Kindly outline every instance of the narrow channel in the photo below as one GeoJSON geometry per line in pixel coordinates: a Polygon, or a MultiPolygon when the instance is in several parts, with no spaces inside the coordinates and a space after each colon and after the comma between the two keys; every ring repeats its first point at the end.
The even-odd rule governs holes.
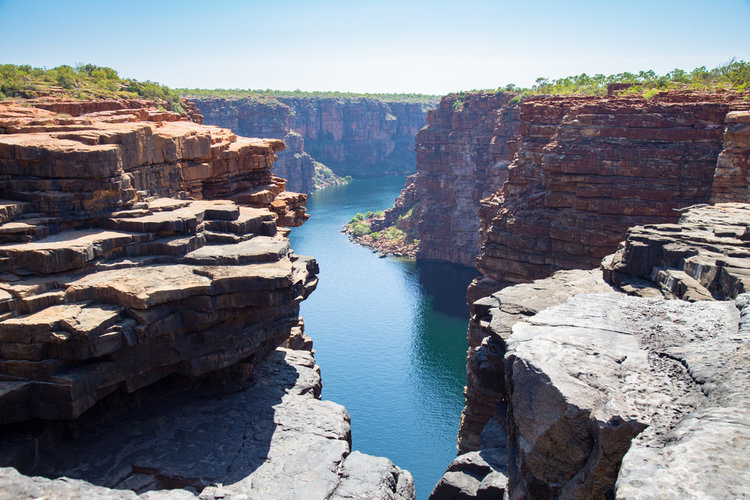
{"type": "Polygon", "coordinates": [[[473,269],[436,262],[419,263],[401,258],[380,258],[370,250],[351,243],[340,229],[358,212],[375,211],[389,208],[403,186],[404,176],[354,180],[347,185],[327,188],[310,195],[307,208],[312,217],[301,227],[293,230],[290,237],[293,250],[299,254],[316,256],[320,266],[319,287],[301,306],[307,334],[312,337],[323,380],[323,398],[345,405],[351,415],[353,448],[365,453],[387,457],[414,475],[418,498],[425,500],[456,453],[456,438],[463,401],[463,387],[465,382],[466,332],[468,313],[465,304],[465,289],[476,273],[473,269]]]}

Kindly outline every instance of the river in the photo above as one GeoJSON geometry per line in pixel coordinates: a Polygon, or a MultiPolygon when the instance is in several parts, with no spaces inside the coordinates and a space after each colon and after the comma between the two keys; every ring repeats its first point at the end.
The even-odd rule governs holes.
{"type": "Polygon", "coordinates": [[[466,287],[477,272],[469,268],[441,263],[416,263],[412,260],[392,257],[380,258],[369,249],[351,243],[340,230],[356,213],[390,208],[403,185],[405,177],[383,177],[351,181],[348,185],[326,188],[309,197],[308,210],[312,217],[301,227],[293,229],[290,237],[293,250],[299,254],[314,256],[320,264],[319,287],[301,306],[306,333],[313,338],[316,359],[321,368],[323,383],[323,398],[345,405],[352,417],[353,449],[369,454],[387,457],[414,475],[418,499],[426,499],[456,452],[456,437],[464,400],[467,312],[465,304],[466,287]]]}

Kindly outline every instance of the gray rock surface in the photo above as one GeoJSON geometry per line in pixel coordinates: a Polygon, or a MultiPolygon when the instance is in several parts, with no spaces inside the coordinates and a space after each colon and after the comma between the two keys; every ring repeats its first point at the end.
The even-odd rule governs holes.
{"type": "Polygon", "coordinates": [[[48,480],[19,475],[12,469],[0,469],[0,490],[10,498],[29,496],[116,498],[184,498],[198,496],[203,499],[225,498],[229,499],[368,498],[408,499],[414,497],[413,481],[410,474],[385,459],[351,452],[349,415],[341,405],[318,399],[321,387],[320,375],[311,353],[279,348],[252,371],[252,385],[240,390],[218,393],[215,389],[173,395],[148,404],[131,414],[79,431],[77,439],[56,444],[55,452],[41,456],[31,474],[77,479],[48,480]]]}
{"type": "MultiPolygon", "coordinates": [[[[697,206],[685,211],[678,224],[662,224],[637,226],[628,230],[626,239],[617,252],[603,260],[604,277],[606,281],[619,287],[629,294],[644,296],[642,284],[646,280],[654,283],[663,295],[669,298],[679,298],[690,301],[733,298],[750,290],[750,205],[739,203],[723,203],[712,206],[708,205],[697,206]]],[[[650,290],[646,287],[646,293],[651,294],[650,290]]]]}
{"type": "MultiPolygon", "coordinates": [[[[733,302],[688,302],[638,298],[619,294],[576,295],[562,305],[549,308],[513,327],[506,357],[506,376],[509,389],[509,488],[512,498],[551,496],[563,498],[599,498],[613,494],[616,480],[618,497],[678,498],[686,492],[724,492],[745,497],[750,490],[733,488],[733,483],[750,484],[747,466],[738,470],[723,464],[747,464],[747,390],[750,385],[750,363],[747,332],[739,328],[740,312],[733,302]],[[671,453],[682,447],[681,461],[692,462],[690,469],[671,459],[671,453]],[[692,474],[691,468],[715,473],[692,474]],[[620,461],[623,465],[623,474],[618,482],[620,461]],[[678,484],[683,492],[670,488],[670,484],[678,484]],[[662,463],[661,476],[655,472],[662,463]],[[699,421],[712,423],[699,426],[699,421]]],[[[744,314],[748,313],[745,303],[740,301],[744,314]]]]}

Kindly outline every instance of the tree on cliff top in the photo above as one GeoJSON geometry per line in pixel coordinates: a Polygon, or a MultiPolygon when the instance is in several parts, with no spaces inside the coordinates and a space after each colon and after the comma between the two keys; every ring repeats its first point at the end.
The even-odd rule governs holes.
{"type": "Polygon", "coordinates": [[[28,65],[0,64],[0,99],[11,98],[33,98],[46,95],[55,95],[84,100],[115,98],[138,98],[151,99],[161,103],[169,110],[183,112],[179,94],[168,87],[150,81],[142,82],[132,79],[122,79],[114,69],[90,64],[80,64],[75,67],[63,65],[51,69],[41,68],[34,68],[28,65]]]}

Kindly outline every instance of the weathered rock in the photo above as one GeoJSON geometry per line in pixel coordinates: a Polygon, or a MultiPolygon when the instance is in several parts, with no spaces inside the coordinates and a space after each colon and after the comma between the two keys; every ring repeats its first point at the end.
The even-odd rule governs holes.
{"type": "Polygon", "coordinates": [[[577,295],[560,306],[549,308],[513,327],[505,362],[509,394],[510,498],[553,495],[562,498],[600,498],[613,493],[621,461],[634,468],[641,467],[641,474],[627,473],[618,483],[618,497],[640,497],[638,490],[660,498],[679,498],[680,493],[669,485],[676,484],[693,495],[700,491],[724,491],[736,496],[747,495],[747,477],[738,481],[733,463],[748,461],[745,446],[705,437],[727,427],[747,441],[746,415],[750,410],[746,394],[749,359],[744,354],[748,345],[748,334],[738,329],[740,314],[733,302],[687,302],[637,298],[619,294],[577,295]],[[659,462],[650,462],[649,456],[677,450],[679,440],[689,449],[693,439],[724,453],[727,459],[709,460],[717,474],[697,477],[663,458],[663,474],[674,478],[661,483],[652,475],[659,462]],[[637,489],[653,479],[659,490],[637,489]],[[710,422],[706,427],[696,427],[696,419],[710,422]],[[630,489],[627,477],[634,478],[635,490],[630,489]]]}
{"type": "MultiPolygon", "coordinates": [[[[484,275],[495,280],[521,282],[550,275],[555,269],[592,268],[606,255],[614,251],[627,228],[640,224],[677,222],[681,207],[708,202],[714,190],[712,183],[729,175],[723,166],[715,176],[718,155],[724,146],[727,152],[741,149],[739,133],[723,132],[727,115],[732,123],[738,119],[729,111],[749,108],[741,95],[730,93],[678,93],[669,92],[647,99],[636,97],[533,97],[524,101],[521,113],[518,152],[508,170],[507,181],[501,190],[483,202],[481,254],[477,266],[484,275]]],[[[721,161],[738,165],[737,160],[721,161]]]]}
{"type": "Polygon", "coordinates": [[[656,283],[662,294],[671,298],[680,298],[688,301],[733,298],[750,290],[750,206],[746,204],[726,203],[713,206],[698,206],[685,211],[678,224],[645,225],[629,229],[624,243],[619,251],[603,260],[604,277],[607,281],[634,295],[643,295],[644,291],[651,293],[649,288],[643,288],[638,284],[647,281],[656,283]]]}
{"type": "MultiPolygon", "coordinates": [[[[77,430],[78,438],[59,442],[54,453],[38,456],[32,472],[51,477],[66,476],[78,479],[64,483],[86,495],[90,491],[103,497],[134,498],[138,492],[142,498],[246,498],[377,498],[410,499],[414,496],[412,476],[387,460],[350,451],[350,432],[349,415],[340,405],[319,399],[321,382],[318,368],[310,352],[278,349],[254,368],[248,388],[218,391],[214,388],[192,390],[190,394],[180,393],[150,401],[126,416],[77,430]]],[[[58,481],[42,481],[18,475],[3,468],[0,483],[7,492],[29,491],[64,496],[58,481]]]]}
{"type": "Polygon", "coordinates": [[[733,202],[747,202],[750,198],[750,111],[735,111],[727,114],[722,150],[719,155],[713,181],[713,190],[710,203],[733,202]]]}
{"type": "MultiPolygon", "coordinates": [[[[317,267],[312,260],[291,254],[287,239],[236,231],[250,238],[233,243],[207,245],[203,230],[208,225],[217,233],[223,228],[238,229],[245,220],[274,219],[270,211],[243,209],[223,201],[184,201],[170,205],[163,198],[144,208],[150,215],[104,219],[104,223],[127,231],[111,231],[94,228],[64,232],[31,243],[0,245],[0,255],[6,259],[7,281],[0,286],[7,295],[3,306],[10,314],[0,319],[0,386],[6,388],[0,398],[7,405],[2,417],[3,424],[33,418],[74,419],[104,396],[116,390],[132,391],[174,373],[195,377],[263,354],[288,338],[298,323],[298,303],[315,288],[317,267]]],[[[263,231],[262,223],[253,225],[263,231]]]]}
{"type": "Polygon", "coordinates": [[[491,419],[484,428],[481,451],[474,451],[460,455],[449,465],[445,473],[430,495],[430,500],[447,499],[492,499],[503,498],[507,487],[508,453],[506,445],[507,435],[496,419],[491,419]]]}
{"type": "MultiPolygon", "coordinates": [[[[4,103],[0,108],[0,192],[2,196],[30,203],[32,211],[52,217],[65,217],[71,225],[75,213],[86,212],[88,218],[129,208],[138,201],[140,192],[158,196],[188,196],[199,199],[232,199],[248,205],[270,209],[280,214],[285,225],[300,225],[307,216],[301,208],[306,198],[283,195],[284,181],[271,175],[270,170],[277,153],[285,147],[280,140],[240,138],[226,130],[181,120],[179,115],[147,108],[145,103],[134,109],[116,109],[111,112],[78,113],[75,118],[40,109],[42,102],[32,107],[4,103]]],[[[28,241],[28,230],[18,240],[28,241]]],[[[59,102],[50,109],[60,109],[59,102]]]]}
{"type": "Polygon", "coordinates": [[[558,271],[550,278],[504,288],[492,295],[473,302],[470,307],[471,317],[468,330],[467,384],[465,390],[466,403],[462,416],[458,439],[459,454],[480,449],[480,434],[487,423],[495,416],[497,404],[506,401],[504,356],[507,348],[506,343],[514,324],[531,316],[548,307],[560,304],[576,294],[591,292],[610,292],[613,288],[602,280],[600,270],[558,271]]]}
{"type": "Polygon", "coordinates": [[[420,131],[416,138],[417,164],[416,191],[422,207],[419,229],[421,239],[417,256],[421,259],[441,260],[472,266],[479,252],[478,232],[479,228],[478,215],[480,200],[490,195],[503,185],[506,169],[512,157],[513,147],[507,145],[518,132],[518,104],[511,103],[513,93],[470,93],[465,95],[450,94],[442,99],[439,108],[428,113],[428,126],[420,131]]]}

